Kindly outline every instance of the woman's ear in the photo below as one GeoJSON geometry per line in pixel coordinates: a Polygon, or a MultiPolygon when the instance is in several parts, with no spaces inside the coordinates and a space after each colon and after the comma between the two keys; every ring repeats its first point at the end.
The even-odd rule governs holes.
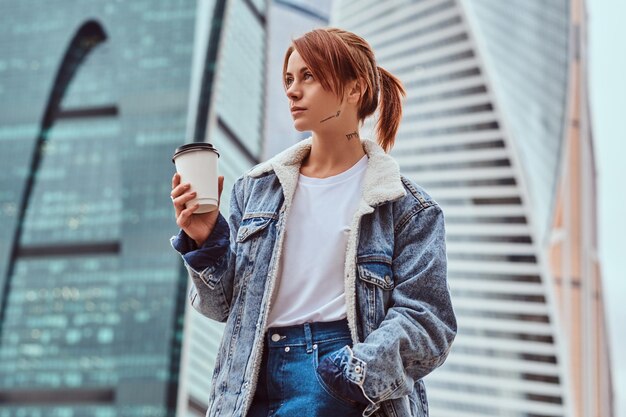
{"type": "Polygon", "coordinates": [[[359,79],[350,81],[346,90],[347,92],[347,99],[348,103],[354,104],[358,104],[362,96],[363,91],[362,89],[363,84],[359,79]]]}

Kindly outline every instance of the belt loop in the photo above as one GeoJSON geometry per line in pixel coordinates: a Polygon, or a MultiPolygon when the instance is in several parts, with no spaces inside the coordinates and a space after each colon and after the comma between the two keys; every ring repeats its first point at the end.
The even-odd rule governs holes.
{"type": "Polygon", "coordinates": [[[311,328],[309,323],[304,323],[304,332],[305,336],[307,353],[312,353],[313,349],[312,348],[312,337],[311,328]]]}

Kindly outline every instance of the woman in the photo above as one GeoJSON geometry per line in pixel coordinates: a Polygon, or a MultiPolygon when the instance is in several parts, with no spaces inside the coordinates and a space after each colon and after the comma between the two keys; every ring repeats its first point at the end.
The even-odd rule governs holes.
{"type": "MultiPolygon", "coordinates": [[[[193,215],[198,206],[184,207],[194,196],[175,174],[171,192],[180,233],[171,239],[173,247],[182,255],[194,284],[189,295],[192,306],[207,317],[226,323],[212,380],[207,416],[424,416],[429,413],[422,378],[444,362],[457,331],[447,283],[444,221],[441,209],[418,185],[400,175],[397,163],[389,155],[401,117],[401,95],[406,94],[399,80],[377,65],[368,42],[353,33],[334,28],[316,29],[293,41],[285,56],[283,76],[295,129],[312,132],[312,136],[250,170],[236,181],[232,191],[229,222],[218,211],[193,215]],[[359,137],[359,126],[377,109],[380,115],[376,131],[379,143],[359,137]]],[[[219,177],[220,196],[224,177],[219,177]]]]}

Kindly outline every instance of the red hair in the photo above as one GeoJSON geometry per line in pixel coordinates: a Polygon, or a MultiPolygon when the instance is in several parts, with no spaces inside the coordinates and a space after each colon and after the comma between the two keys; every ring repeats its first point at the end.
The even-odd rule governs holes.
{"type": "Polygon", "coordinates": [[[285,54],[283,68],[283,83],[289,57],[296,49],[313,74],[320,82],[323,88],[333,92],[339,97],[343,96],[347,83],[353,80],[360,80],[362,85],[362,95],[360,99],[357,115],[359,121],[362,125],[365,119],[379,109],[379,118],[376,124],[376,133],[378,142],[385,151],[389,152],[393,146],[402,115],[402,106],[401,97],[406,96],[406,92],[400,80],[389,72],[377,65],[372,48],[366,40],[351,32],[336,28],[319,28],[311,31],[292,41],[285,54]]]}

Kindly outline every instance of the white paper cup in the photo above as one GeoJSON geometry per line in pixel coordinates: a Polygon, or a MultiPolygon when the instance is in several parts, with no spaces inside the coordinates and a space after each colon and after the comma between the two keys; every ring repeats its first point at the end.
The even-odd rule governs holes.
{"type": "Polygon", "coordinates": [[[219,153],[210,143],[200,142],[196,142],[182,145],[176,149],[172,160],[181,179],[181,183],[190,183],[191,186],[189,192],[195,191],[197,196],[185,204],[187,208],[199,202],[200,206],[193,214],[199,214],[209,212],[218,208],[218,163],[219,153]]]}

